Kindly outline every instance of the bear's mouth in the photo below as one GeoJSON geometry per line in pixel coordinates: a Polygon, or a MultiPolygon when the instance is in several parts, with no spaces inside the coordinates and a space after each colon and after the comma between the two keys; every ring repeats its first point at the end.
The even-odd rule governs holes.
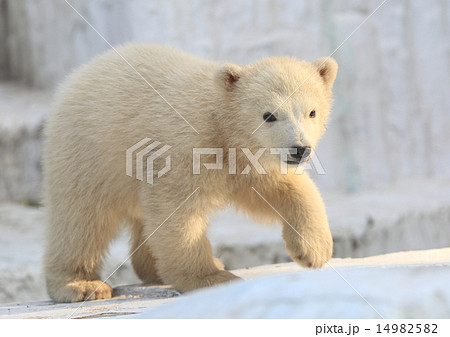
{"type": "Polygon", "coordinates": [[[301,163],[303,161],[301,160],[293,160],[287,159],[289,160],[285,161],[288,165],[297,165],[301,163]]]}
{"type": "Polygon", "coordinates": [[[285,162],[289,165],[297,165],[306,163],[310,161],[311,160],[311,156],[307,156],[309,157],[298,159],[289,157],[285,162]]]}

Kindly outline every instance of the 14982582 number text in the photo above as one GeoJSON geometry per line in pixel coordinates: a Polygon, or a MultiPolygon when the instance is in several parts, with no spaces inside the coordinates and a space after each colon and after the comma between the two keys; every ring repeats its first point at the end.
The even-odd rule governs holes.
{"type": "Polygon", "coordinates": [[[438,333],[437,328],[437,324],[425,324],[418,323],[414,324],[377,324],[377,333],[409,333],[413,334],[420,333],[428,333],[433,334],[438,333]]]}

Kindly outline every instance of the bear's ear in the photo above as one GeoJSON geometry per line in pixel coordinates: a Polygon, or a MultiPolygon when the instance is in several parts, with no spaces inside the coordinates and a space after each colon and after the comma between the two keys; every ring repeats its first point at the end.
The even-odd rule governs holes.
{"type": "Polygon", "coordinates": [[[325,85],[328,90],[331,90],[332,87],[336,77],[337,76],[338,66],[337,62],[332,58],[330,57],[325,57],[317,59],[313,63],[314,67],[315,66],[325,85]]]}
{"type": "Polygon", "coordinates": [[[215,82],[221,89],[225,89],[226,91],[231,92],[235,87],[241,76],[241,67],[230,63],[226,63],[220,68],[216,71],[215,78],[215,82]]]}

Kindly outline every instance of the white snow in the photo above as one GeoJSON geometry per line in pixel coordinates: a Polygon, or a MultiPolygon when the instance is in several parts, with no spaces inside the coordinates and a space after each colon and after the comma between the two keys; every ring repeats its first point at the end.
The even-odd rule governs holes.
{"type": "Polygon", "coordinates": [[[441,266],[401,267],[387,267],[341,268],[266,277],[254,280],[237,282],[231,285],[206,290],[188,295],[178,300],[149,310],[136,317],[141,318],[383,318],[448,318],[450,314],[450,290],[448,286],[450,275],[450,263],[441,266]]]}
{"type": "Polygon", "coordinates": [[[85,303],[55,304],[48,301],[0,305],[0,318],[82,318],[105,317],[144,318],[379,318],[378,313],[385,318],[447,318],[450,313],[450,291],[447,285],[450,274],[450,248],[436,250],[403,252],[360,259],[332,259],[326,268],[315,270],[306,270],[293,263],[264,266],[233,271],[246,280],[181,295],[169,287],[132,285],[115,288],[115,298],[108,300],[90,301],[85,303]]]}
{"type": "Polygon", "coordinates": [[[232,285],[198,291],[165,305],[154,308],[135,316],[141,318],[380,318],[378,313],[385,318],[448,318],[450,314],[450,291],[447,286],[450,275],[450,248],[435,250],[402,252],[357,259],[332,259],[327,267],[317,270],[306,270],[293,263],[258,267],[234,271],[237,275],[250,280],[238,282],[232,285]]]}

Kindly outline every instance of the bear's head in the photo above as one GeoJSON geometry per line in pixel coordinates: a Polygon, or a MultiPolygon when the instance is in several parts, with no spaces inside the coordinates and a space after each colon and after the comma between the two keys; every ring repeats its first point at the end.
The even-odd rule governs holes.
{"type": "MultiPolygon", "coordinates": [[[[262,148],[289,148],[292,154],[288,155],[288,163],[295,164],[306,160],[325,130],[332,102],[332,87],[337,74],[338,67],[336,61],[329,57],[321,58],[313,62],[300,61],[293,58],[282,57],[278,58],[268,58],[247,66],[239,66],[232,64],[225,64],[218,69],[215,75],[215,82],[224,100],[225,108],[218,117],[228,146],[232,147],[253,149],[262,148]]],[[[260,160],[278,161],[280,157],[266,151],[260,160]]]]}

